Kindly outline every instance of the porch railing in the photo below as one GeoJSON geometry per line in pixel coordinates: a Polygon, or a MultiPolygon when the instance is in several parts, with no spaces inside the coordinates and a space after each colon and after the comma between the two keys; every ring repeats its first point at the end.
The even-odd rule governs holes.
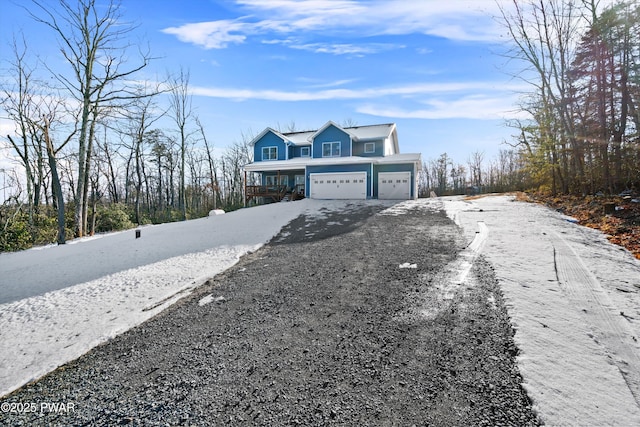
{"type": "Polygon", "coordinates": [[[246,185],[246,196],[247,202],[255,198],[262,197],[266,198],[270,198],[277,202],[281,201],[289,190],[288,186],[284,185],[271,185],[267,186],[263,185],[246,185]]]}

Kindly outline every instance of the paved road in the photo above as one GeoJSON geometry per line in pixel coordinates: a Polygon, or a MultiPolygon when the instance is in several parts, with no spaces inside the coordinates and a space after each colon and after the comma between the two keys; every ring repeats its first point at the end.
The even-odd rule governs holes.
{"type": "Polygon", "coordinates": [[[277,203],[249,209],[242,209],[227,215],[142,227],[142,238],[136,240],[134,230],[75,240],[52,248],[40,248],[12,253],[0,253],[0,305],[66,288],[142,265],[146,265],[178,256],[200,252],[225,246],[244,245],[250,246],[264,243],[277,232],[280,224],[274,231],[270,225],[284,223],[296,217],[298,211],[294,208],[287,210],[277,203]],[[257,209],[265,223],[253,227],[257,209]],[[243,223],[250,226],[239,227],[243,223]]]}
{"type": "Polygon", "coordinates": [[[374,204],[344,213],[330,212],[323,218],[298,217],[272,241],[155,318],[101,346],[59,370],[0,401],[2,405],[29,402],[54,402],[72,404],[72,411],[54,413],[46,411],[1,414],[0,424],[47,425],[183,425],[399,425],[537,425],[514,360],[517,351],[501,293],[490,265],[468,247],[459,229],[443,214],[426,205],[394,214],[374,204]]]}

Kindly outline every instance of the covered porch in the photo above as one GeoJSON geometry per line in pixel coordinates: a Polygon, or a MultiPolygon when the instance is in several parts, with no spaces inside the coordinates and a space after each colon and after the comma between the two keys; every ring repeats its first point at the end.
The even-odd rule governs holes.
{"type": "Polygon", "coordinates": [[[304,169],[288,170],[262,171],[254,171],[245,169],[245,207],[251,203],[258,204],[297,200],[305,198],[305,173],[304,169]],[[260,178],[249,178],[246,174],[259,174],[260,178]]]}

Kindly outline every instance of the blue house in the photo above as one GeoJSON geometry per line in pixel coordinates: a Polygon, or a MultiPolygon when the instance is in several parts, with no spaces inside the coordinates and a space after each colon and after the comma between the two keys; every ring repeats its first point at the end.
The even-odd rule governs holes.
{"type": "Polygon", "coordinates": [[[422,163],[420,153],[400,154],[397,132],[395,123],[364,126],[342,127],[330,121],[316,131],[282,133],[268,127],[250,142],[254,151],[254,161],[244,166],[245,173],[260,173],[260,185],[247,185],[245,189],[245,201],[279,201],[286,197],[292,198],[339,199],[417,199],[417,175],[422,163]]]}

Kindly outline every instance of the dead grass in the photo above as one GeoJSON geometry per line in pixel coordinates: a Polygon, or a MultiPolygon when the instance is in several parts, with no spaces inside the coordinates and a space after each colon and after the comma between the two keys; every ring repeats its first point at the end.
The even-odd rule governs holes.
{"type": "Polygon", "coordinates": [[[474,200],[486,197],[495,196],[510,195],[515,196],[516,200],[521,201],[530,202],[532,201],[528,195],[524,192],[516,191],[518,192],[496,193],[481,194],[470,196],[466,196],[463,200],[474,200]]]}

